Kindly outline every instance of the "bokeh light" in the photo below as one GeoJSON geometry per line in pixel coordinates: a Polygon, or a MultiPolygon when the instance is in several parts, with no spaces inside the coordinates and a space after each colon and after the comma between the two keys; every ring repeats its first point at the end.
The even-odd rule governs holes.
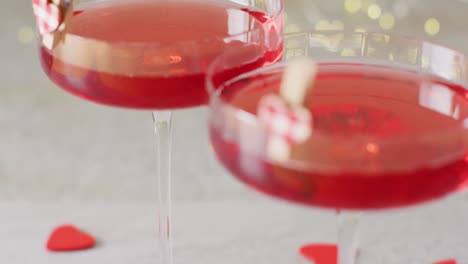
{"type": "Polygon", "coordinates": [[[382,29],[387,30],[392,30],[395,25],[395,19],[393,15],[389,13],[385,13],[380,17],[379,22],[379,24],[382,29]]]}
{"type": "Polygon", "coordinates": [[[352,14],[358,13],[361,8],[361,0],[345,0],[344,5],[345,10],[349,13],[352,14]]]}
{"type": "Polygon", "coordinates": [[[375,4],[373,4],[369,6],[367,10],[367,13],[370,18],[376,20],[374,19],[378,19],[381,15],[382,12],[381,8],[377,5],[375,4]]]}
{"type": "Polygon", "coordinates": [[[425,22],[424,29],[427,35],[433,36],[437,35],[440,31],[441,26],[439,21],[437,19],[433,18],[430,18],[425,22]]]}

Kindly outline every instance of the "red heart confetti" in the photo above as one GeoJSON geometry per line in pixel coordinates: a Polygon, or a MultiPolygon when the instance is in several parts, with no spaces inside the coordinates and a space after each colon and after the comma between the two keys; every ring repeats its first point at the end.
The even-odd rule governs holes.
{"type": "Polygon", "coordinates": [[[338,264],[338,249],[337,245],[333,244],[309,244],[301,247],[299,250],[300,255],[314,264],[338,264]]]}
{"type": "MultiPolygon", "coordinates": [[[[300,255],[313,264],[338,264],[338,249],[337,245],[333,244],[309,244],[301,247],[299,250],[300,255]]],[[[434,264],[457,264],[457,260],[453,259],[445,260],[432,263],[434,264]]]]}
{"type": "Polygon", "coordinates": [[[50,251],[74,251],[88,249],[94,247],[96,242],[94,237],[87,233],[81,231],[73,225],[63,225],[56,228],[52,233],[49,238],[47,242],[47,249],[50,251]]]}
{"type": "Polygon", "coordinates": [[[449,259],[451,260],[446,260],[433,263],[435,264],[457,264],[457,261],[453,259],[449,259]]]}
{"type": "Polygon", "coordinates": [[[47,0],[32,0],[33,7],[33,11],[35,15],[38,28],[41,35],[48,33],[52,33],[56,31],[59,27],[62,21],[62,17],[61,12],[59,8],[56,4],[52,3],[47,0]]]}

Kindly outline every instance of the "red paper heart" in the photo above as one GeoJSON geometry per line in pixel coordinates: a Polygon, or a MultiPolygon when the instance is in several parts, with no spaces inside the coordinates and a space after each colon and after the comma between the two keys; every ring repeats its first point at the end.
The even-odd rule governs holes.
{"type": "Polygon", "coordinates": [[[310,244],[301,247],[299,252],[302,256],[308,260],[310,260],[315,264],[337,264],[338,260],[338,249],[337,245],[333,244],[310,244]]]}
{"type": "Polygon", "coordinates": [[[73,225],[64,225],[58,227],[53,231],[48,240],[47,245],[47,249],[51,251],[71,251],[82,250],[91,248],[95,246],[95,238],[89,234],[81,231],[73,225]]]}
{"type": "Polygon", "coordinates": [[[457,261],[453,259],[449,259],[451,260],[446,260],[433,263],[435,264],[457,264],[457,261]]]}
{"type": "MultiPolygon", "coordinates": [[[[331,244],[308,244],[300,248],[299,252],[302,256],[308,260],[311,260],[313,264],[337,264],[338,260],[338,249],[337,245],[331,244]]],[[[432,264],[457,264],[457,261],[453,259],[439,261],[432,264]]]]}

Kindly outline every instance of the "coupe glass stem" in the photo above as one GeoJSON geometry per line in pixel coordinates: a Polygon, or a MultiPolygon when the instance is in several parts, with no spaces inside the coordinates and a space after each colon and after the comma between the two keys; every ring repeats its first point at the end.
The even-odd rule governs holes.
{"type": "Polygon", "coordinates": [[[359,233],[359,224],[361,215],[356,213],[346,213],[340,212],[339,214],[338,239],[338,264],[358,264],[357,262],[359,247],[358,243],[359,243],[358,235],[359,233]]]}
{"type": "Polygon", "coordinates": [[[159,211],[158,215],[159,235],[159,241],[161,246],[162,256],[162,264],[173,264],[171,224],[172,219],[171,196],[171,131],[172,111],[158,111],[153,113],[153,116],[156,139],[157,156],[156,160],[157,170],[157,191],[158,207],[159,211]]]}

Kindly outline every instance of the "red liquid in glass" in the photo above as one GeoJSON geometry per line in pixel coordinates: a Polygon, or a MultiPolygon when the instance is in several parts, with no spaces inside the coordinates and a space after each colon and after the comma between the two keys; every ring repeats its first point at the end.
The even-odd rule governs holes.
{"type": "MultiPolygon", "coordinates": [[[[67,91],[86,99],[104,104],[125,107],[147,109],[170,109],[197,106],[207,103],[207,95],[205,89],[205,71],[212,59],[228,50],[238,51],[239,62],[245,57],[244,62],[230,70],[230,74],[238,74],[276,61],[282,57],[282,43],[279,35],[270,34],[270,41],[278,41],[277,48],[268,50],[262,45],[236,40],[225,42],[224,38],[258,28],[271,19],[261,12],[244,9],[236,5],[222,1],[193,1],[175,0],[171,1],[161,0],[157,1],[138,0],[134,1],[112,1],[90,6],[76,12],[71,21],[70,33],[85,38],[84,40],[95,39],[107,42],[111,45],[122,42],[121,52],[126,52],[125,56],[131,57],[134,71],[117,73],[99,69],[99,66],[84,67],[78,66],[71,61],[64,61],[54,56],[45,48],[41,47],[40,54],[43,67],[52,80],[67,91]],[[132,45],[147,45],[157,50],[156,45],[170,47],[174,45],[173,52],[164,58],[144,51],[127,47],[125,43],[132,45]],[[175,64],[186,61],[193,61],[194,66],[179,67],[174,73],[175,64]],[[177,52],[184,49],[194,51],[181,54],[177,52]],[[207,39],[207,43],[196,42],[202,39],[207,39]]],[[[117,48],[115,56],[121,56],[117,48]]]]}
{"type": "MultiPolygon", "coordinates": [[[[293,147],[293,158],[305,164],[327,165],[334,166],[337,170],[315,169],[320,166],[303,167],[292,164],[276,164],[269,161],[258,151],[248,151],[249,142],[241,143],[231,134],[228,141],[220,129],[212,124],[210,133],[213,147],[222,164],[241,180],[256,189],[276,197],[304,204],[329,208],[350,209],[378,209],[411,205],[443,196],[455,190],[468,178],[467,163],[462,151],[446,162],[431,165],[431,159],[424,157],[437,157],[440,152],[453,154],[449,150],[459,151],[466,140],[463,135],[453,134],[460,137],[440,139],[436,145],[418,144],[409,146],[411,140],[400,146],[394,146],[394,149],[402,148],[397,157],[378,142],[395,144],[397,137],[415,139],[424,133],[446,129],[461,132],[461,121],[468,116],[468,104],[464,88],[455,84],[441,81],[432,77],[419,73],[374,66],[338,64],[322,65],[313,91],[307,95],[305,106],[313,113],[315,132],[342,139],[335,144],[311,137],[306,143],[293,147]],[[374,139],[376,143],[348,147],[359,135],[374,139]],[[346,159],[353,169],[339,169],[346,159]],[[415,167],[413,160],[424,161],[415,167]],[[355,157],[355,164],[349,163],[350,157],[355,157]],[[349,143],[347,148],[340,142],[349,143]],[[402,161],[395,165],[395,160],[402,161]],[[365,145],[365,149],[358,148],[365,145]]],[[[236,107],[255,114],[259,99],[266,94],[278,92],[280,74],[274,73],[269,75],[255,76],[225,88],[221,96],[236,107]]]]}

